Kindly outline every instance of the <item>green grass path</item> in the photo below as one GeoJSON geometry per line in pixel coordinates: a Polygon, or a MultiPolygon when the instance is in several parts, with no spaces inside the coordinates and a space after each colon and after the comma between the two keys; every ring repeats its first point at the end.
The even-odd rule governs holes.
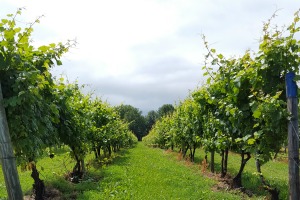
{"type": "MultiPolygon", "coordinates": [[[[203,177],[202,173],[197,165],[188,166],[182,161],[178,161],[175,153],[168,153],[161,149],[150,148],[139,142],[136,147],[129,149],[124,149],[116,154],[111,164],[107,166],[99,167],[95,162],[93,153],[87,155],[86,162],[90,164],[88,172],[82,181],[78,184],[74,184],[64,179],[64,175],[71,171],[75,163],[70,157],[67,149],[57,149],[56,156],[52,159],[46,155],[37,162],[37,166],[41,177],[45,182],[46,187],[51,188],[55,188],[61,192],[61,199],[97,199],[130,199],[145,200],[149,199],[153,200],[174,199],[212,199],[216,200],[223,199],[264,199],[267,194],[261,186],[258,176],[252,173],[256,171],[255,161],[252,157],[246,166],[243,175],[243,184],[245,188],[253,192],[254,196],[250,198],[233,191],[217,191],[213,189],[217,183],[215,180],[203,177]]],[[[288,166],[285,160],[286,154],[281,154],[283,161],[271,161],[263,165],[262,169],[267,181],[272,185],[280,189],[280,199],[288,199],[288,166]]],[[[30,177],[31,171],[21,171],[19,166],[19,176],[24,194],[31,194],[33,179],[30,177]]],[[[228,172],[233,176],[238,172],[240,163],[240,155],[232,152],[229,154],[228,167],[228,172]]],[[[6,189],[3,176],[0,176],[0,200],[7,198],[6,189]]],[[[205,154],[203,150],[197,148],[195,162],[198,163],[204,158],[205,154]]],[[[221,156],[215,156],[215,168],[218,173],[220,170],[221,156]]],[[[2,171],[0,167],[1,175],[2,171]]]]}
{"type": "Polygon", "coordinates": [[[148,200],[146,199],[156,200],[171,199],[169,200],[180,199],[241,199],[241,196],[235,195],[227,192],[215,191],[211,189],[215,182],[208,178],[204,178],[199,170],[185,166],[182,162],[177,161],[172,154],[166,154],[163,150],[146,147],[143,143],[138,143],[137,147],[120,152],[120,156],[114,159],[113,164],[105,168],[102,172],[103,178],[98,182],[98,186],[90,190],[86,190],[78,196],[78,199],[127,199],[148,200]]]}

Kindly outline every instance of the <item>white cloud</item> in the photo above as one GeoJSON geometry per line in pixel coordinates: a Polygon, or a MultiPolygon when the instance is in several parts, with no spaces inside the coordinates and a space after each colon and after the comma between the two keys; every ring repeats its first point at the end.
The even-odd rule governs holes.
{"type": "Polygon", "coordinates": [[[53,69],[54,74],[64,73],[72,80],[77,78],[80,83],[90,84],[97,94],[113,104],[124,102],[146,111],[157,108],[165,103],[173,103],[184,97],[202,81],[201,68],[205,51],[202,43],[201,34],[205,34],[211,46],[226,55],[239,55],[249,48],[256,49],[261,32],[262,23],[270,17],[276,9],[280,9],[274,22],[280,25],[291,23],[293,14],[300,6],[300,2],[293,0],[227,0],[188,0],[100,0],[56,0],[48,1],[32,0],[28,1],[18,0],[13,1],[3,0],[0,7],[0,18],[9,13],[14,13],[18,7],[26,7],[21,17],[21,21],[31,22],[41,15],[45,15],[40,24],[36,25],[33,37],[37,45],[77,38],[78,45],[65,55],[63,61],[64,66],[53,69]]]}

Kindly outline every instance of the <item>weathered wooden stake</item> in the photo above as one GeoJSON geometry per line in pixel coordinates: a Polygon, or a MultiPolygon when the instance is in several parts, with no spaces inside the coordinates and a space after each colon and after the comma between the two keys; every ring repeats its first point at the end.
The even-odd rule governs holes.
{"type": "Polygon", "coordinates": [[[9,200],[22,200],[23,196],[21,187],[17,170],[15,158],[13,152],[13,150],[9,133],[8,125],[5,110],[3,104],[3,98],[1,84],[0,82],[0,156],[5,182],[9,200]]]}
{"type": "Polygon", "coordinates": [[[291,115],[291,119],[289,120],[288,127],[288,153],[289,175],[289,199],[292,200],[299,200],[300,198],[299,172],[299,142],[298,119],[298,108],[297,89],[297,85],[295,81],[293,80],[295,76],[295,73],[291,72],[290,72],[286,74],[286,87],[287,103],[287,107],[288,111],[291,115]]]}
{"type": "Polygon", "coordinates": [[[214,158],[215,152],[213,149],[211,152],[211,161],[210,166],[210,170],[213,174],[215,172],[215,168],[214,161],[215,163],[214,159],[215,160],[214,158]]]}

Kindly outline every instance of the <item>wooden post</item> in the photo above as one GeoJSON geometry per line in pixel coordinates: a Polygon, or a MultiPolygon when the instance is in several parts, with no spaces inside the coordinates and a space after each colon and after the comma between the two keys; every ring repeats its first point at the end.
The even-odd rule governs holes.
{"type": "Polygon", "coordinates": [[[215,152],[213,149],[211,152],[211,161],[210,166],[210,170],[213,174],[215,172],[215,168],[214,161],[215,163],[214,159],[215,160],[214,158],[215,152]]]}
{"type": "Polygon", "coordinates": [[[291,117],[288,124],[288,153],[289,175],[289,199],[292,200],[299,200],[300,198],[299,172],[299,142],[298,119],[298,108],[297,89],[297,85],[295,81],[293,80],[295,76],[295,73],[291,72],[290,72],[286,74],[286,87],[287,103],[287,107],[289,114],[290,112],[291,117]]]}
{"type": "Polygon", "coordinates": [[[21,187],[17,170],[15,158],[13,152],[13,150],[9,133],[8,125],[5,110],[3,104],[3,98],[1,84],[0,82],[0,156],[5,182],[9,200],[22,200],[23,196],[21,187]]]}

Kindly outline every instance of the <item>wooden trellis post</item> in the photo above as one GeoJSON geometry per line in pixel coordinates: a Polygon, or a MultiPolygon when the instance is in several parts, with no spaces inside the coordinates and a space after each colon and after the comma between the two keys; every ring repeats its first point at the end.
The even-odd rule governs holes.
{"type": "Polygon", "coordinates": [[[292,200],[299,200],[300,198],[299,172],[299,142],[298,119],[298,108],[297,89],[297,85],[295,81],[294,80],[295,74],[294,72],[290,72],[286,74],[286,87],[287,103],[287,107],[288,111],[290,114],[290,119],[288,125],[288,153],[289,175],[289,199],[292,200]]]}
{"type": "Polygon", "coordinates": [[[0,82],[0,158],[6,186],[7,191],[9,200],[22,200],[23,196],[21,187],[17,170],[16,163],[14,155],[10,137],[9,132],[7,120],[5,110],[3,104],[3,98],[1,84],[0,82]]]}

